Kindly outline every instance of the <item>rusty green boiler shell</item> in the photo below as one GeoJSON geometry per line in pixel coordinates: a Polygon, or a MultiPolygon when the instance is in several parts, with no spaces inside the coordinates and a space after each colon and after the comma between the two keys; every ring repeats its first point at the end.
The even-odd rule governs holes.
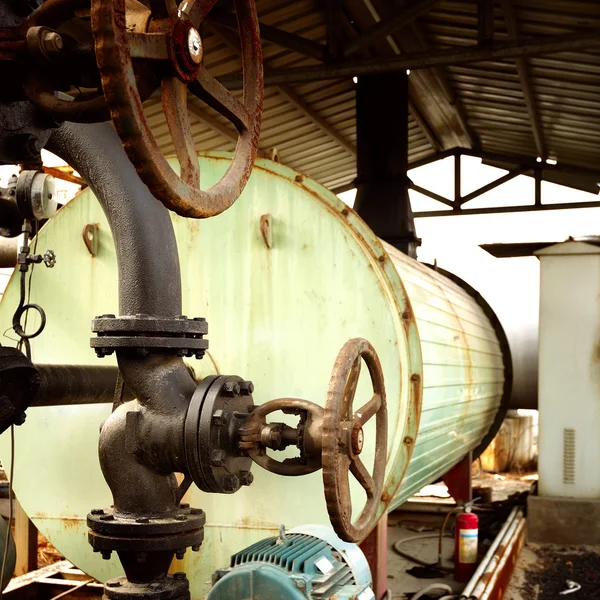
{"type": "MultiPolygon", "coordinates": [[[[395,507],[424,485],[436,480],[471,450],[476,449],[498,422],[506,393],[505,368],[509,367],[493,314],[465,288],[381,242],[353,211],[322,186],[279,164],[259,159],[245,191],[233,207],[218,217],[202,221],[173,217],[181,261],[184,314],[208,318],[210,350],[204,360],[190,362],[198,378],[214,373],[239,375],[253,380],[257,404],[279,397],[301,397],[323,405],[336,354],[351,337],[367,337],[380,355],[386,384],[389,420],[386,478],[383,498],[395,507]]],[[[122,573],[116,556],[106,562],[87,545],[86,515],[91,509],[111,505],[111,497],[100,470],[97,453],[98,429],[111,410],[109,405],[30,408],[26,424],[16,429],[15,488],[19,501],[42,533],[78,567],[101,580],[122,573]]],[[[106,220],[92,193],[87,189],[63,208],[38,234],[37,250],[53,249],[58,257],[55,269],[35,268],[31,283],[31,301],[44,306],[48,323],[42,335],[32,341],[34,363],[115,364],[113,355],[100,363],[89,346],[91,319],[98,314],[118,312],[115,250],[106,220]],[[93,257],[82,240],[82,229],[89,224],[98,224],[98,253],[93,257]]],[[[187,552],[183,561],[175,561],[174,568],[189,572],[193,598],[204,598],[214,569],[228,565],[231,554],[278,530],[280,524],[328,523],[321,473],[287,479],[254,467],[255,483],[233,495],[205,495],[193,487],[187,500],[207,512],[206,538],[200,553],[187,552]]],[[[200,157],[203,184],[215,182],[227,168],[227,154],[200,157]]],[[[0,327],[8,331],[18,297],[18,281],[14,275],[0,305],[0,327]]],[[[371,397],[366,368],[362,371],[355,406],[371,397]]],[[[363,456],[367,465],[373,458],[373,428],[367,423],[363,456]]],[[[9,439],[0,437],[1,463],[9,464],[9,439]]],[[[354,511],[365,499],[358,488],[352,489],[354,511]]]]}

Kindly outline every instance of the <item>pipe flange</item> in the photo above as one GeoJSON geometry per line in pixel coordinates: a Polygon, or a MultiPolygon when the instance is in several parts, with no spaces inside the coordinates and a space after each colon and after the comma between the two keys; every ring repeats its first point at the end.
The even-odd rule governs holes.
{"type": "Polygon", "coordinates": [[[41,380],[38,370],[26,356],[16,348],[0,346],[0,433],[4,432],[10,425],[20,425],[24,423],[26,416],[25,411],[34,399],[39,389],[41,380]]]}
{"type": "Polygon", "coordinates": [[[157,582],[145,583],[134,583],[130,582],[124,576],[109,580],[105,583],[104,590],[104,597],[110,600],[190,600],[189,585],[189,581],[184,573],[176,573],[166,577],[166,579],[157,582]]]}
{"type": "Polygon", "coordinates": [[[182,555],[189,546],[195,551],[199,550],[204,538],[205,513],[200,509],[183,505],[174,517],[143,517],[129,518],[121,516],[112,509],[94,509],[87,517],[87,523],[89,528],[88,539],[95,552],[101,552],[104,558],[113,551],[139,552],[137,551],[153,552],[172,551],[182,555]]]}
{"type": "Polygon", "coordinates": [[[169,351],[183,357],[189,357],[194,356],[200,360],[208,348],[208,341],[202,338],[208,331],[207,321],[202,317],[190,319],[184,315],[173,318],[161,318],[140,314],[132,316],[126,316],[116,317],[112,314],[107,314],[95,318],[92,323],[92,330],[99,336],[90,340],[90,344],[100,358],[111,354],[118,349],[133,349],[146,354],[149,350],[169,351]]]}
{"type": "Polygon", "coordinates": [[[188,469],[195,483],[202,491],[227,494],[236,492],[244,485],[250,485],[254,479],[251,470],[252,460],[238,449],[239,431],[244,425],[247,417],[254,407],[252,397],[253,383],[236,376],[213,376],[204,379],[197,388],[190,403],[185,419],[184,440],[186,459],[188,469]]]}

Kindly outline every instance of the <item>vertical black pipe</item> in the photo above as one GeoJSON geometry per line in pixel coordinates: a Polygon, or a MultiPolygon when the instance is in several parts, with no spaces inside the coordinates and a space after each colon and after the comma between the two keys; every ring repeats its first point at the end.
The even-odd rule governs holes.
{"type": "Polygon", "coordinates": [[[47,147],[74,167],[88,183],[101,204],[109,222],[117,251],[119,290],[119,307],[121,315],[133,315],[143,313],[155,316],[174,317],[181,314],[181,287],[179,261],[175,236],[168,210],[155,198],[141,181],[124,151],[112,124],[86,124],[64,123],[52,136],[47,147]]]}
{"type": "Polygon", "coordinates": [[[378,236],[410,256],[415,257],[418,243],[408,192],[408,75],[404,73],[362,76],[358,78],[356,90],[357,154],[357,193],[354,208],[378,236]]]}

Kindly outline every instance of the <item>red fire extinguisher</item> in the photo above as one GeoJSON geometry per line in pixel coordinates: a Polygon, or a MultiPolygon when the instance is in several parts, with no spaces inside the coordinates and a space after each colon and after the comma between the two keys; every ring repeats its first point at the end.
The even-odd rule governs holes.
{"type": "Polygon", "coordinates": [[[478,554],[478,516],[472,513],[470,507],[466,507],[464,512],[458,515],[455,522],[455,579],[459,582],[468,582],[476,569],[478,554]]]}

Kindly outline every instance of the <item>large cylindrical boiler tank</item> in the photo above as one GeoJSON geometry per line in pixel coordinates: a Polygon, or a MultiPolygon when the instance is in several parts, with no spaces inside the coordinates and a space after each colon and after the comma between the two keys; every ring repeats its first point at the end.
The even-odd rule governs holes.
{"type": "MultiPolygon", "coordinates": [[[[216,218],[200,221],[173,217],[181,260],[184,314],[208,318],[210,348],[204,360],[190,362],[199,378],[214,373],[244,375],[255,383],[255,401],[261,403],[279,397],[301,397],[324,405],[332,367],[339,349],[351,337],[365,337],[373,344],[381,359],[387,391],[389,423],[385,490],[394,508],[422,486],[439,478],[471,450],[477,450],[499,426],[509,391],[510,361],[501,328],[483,300],[468,287],[408,258],[380,241],[356,214],[325,188],[280,164],[259,159],[244,193],[232,208],[216,218]]],[[[121,573],[117,558],[105,561],[88,546],[85,516],[92,508],[110,505],[111,497],[100,470],[97,452],[98,428],[110,411],[110,405],[30,407],[26,425],[16,430],[15,489],[20,502],[41,532],[81,569],[102,580],[121,573]]],[[[34,363],[115,364],[112,356],[100,363],[89,346],[91,318],[98,314],[117,313],[116,256],[107,222],[91,191],[85,190],[45,225],[38,236],[37,249],[53,248],[58,259],[54,269],[35,268],[31,282],[31,300],[44,307],[48,321],[44,333],[32,341],[34,363]],[[94,244],[86,244],[81,234],[87,225],[96,225],[94,244]]],[[[192,488],[189,501],[207,512],[205,542],[199,553],[188,552],[174,567],[189,572],[194,599],[204,597],[214,569],[227,565],[231,554],[278,530],[280,524],[328,523],[321,472],[298,478],[282,478],[254,466],[255,483],[233,495],[209,495],[192,488]]],[[[200,158],[203,186],[217,180],[229,164],[226,154],[200,158]]],[[[13,276],[0,305],[0,327],[8,329],[18,298],[18,280],[13,276]]],[[[364,462],[372,461],[374,431],[366,425],[364,462]]],[[[370,397],[369,381],[361,377],[356,402],[370,397]]],[[[0,437],[0,458],[8,465],[9,447],[7,436],[0,437]]],[[[352,489],[354,507],[362,505],[361,489],[352,489]]]]}

